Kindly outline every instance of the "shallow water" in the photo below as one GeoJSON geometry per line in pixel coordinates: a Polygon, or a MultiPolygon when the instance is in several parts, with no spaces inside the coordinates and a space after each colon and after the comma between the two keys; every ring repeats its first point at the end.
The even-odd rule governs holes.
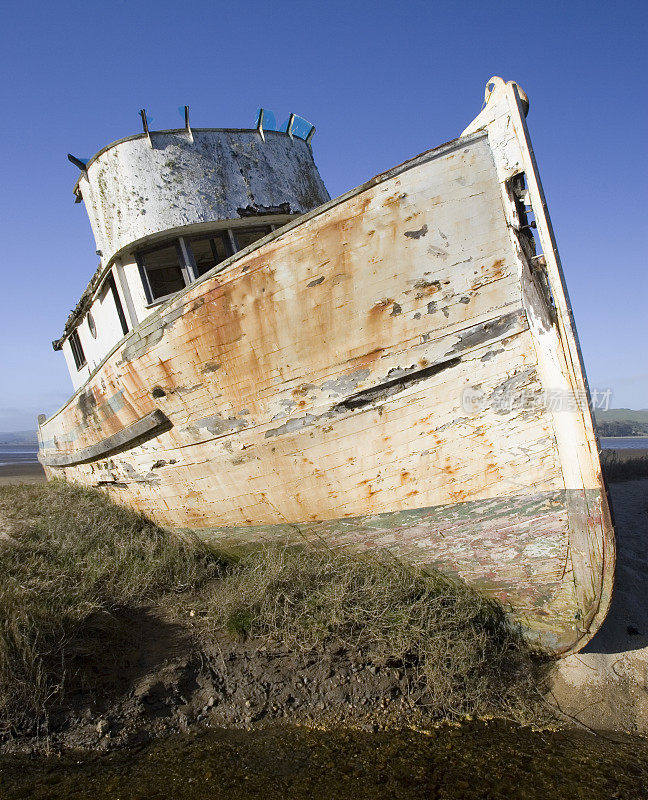
{"type": "Polygon", "coordinates": [[[648,449],[648,436],[644,437],[601,437],[599,441],[602,448],[605,449],[648,449]]]}
{"type": "Polygon", "coordinates": [[[322,800],[352,798],[437,799],[532,800],[628,798],[634,800],[648,797],[648,741],[572,732],[548,733],[492,722],[467,723],[461,727],[443,727],[430,735],[408,732],[321,731],[303,728],[277,727],[254,731],[211,731],[192,736],[177,736],[138,750],[101,756],[49,758],[5,757],[0,759],[0,796],[3,800],[64,798],[120,800],[186,800],[255,798],[288,800],[316,797],[322,800]]]}
{"type": "Polygon", "coordinates": [[[0,445],[0,466],[15,464],[30,463],[38,463],[37,453],[38,453],[37,447],[32,445],[0,445]]]}

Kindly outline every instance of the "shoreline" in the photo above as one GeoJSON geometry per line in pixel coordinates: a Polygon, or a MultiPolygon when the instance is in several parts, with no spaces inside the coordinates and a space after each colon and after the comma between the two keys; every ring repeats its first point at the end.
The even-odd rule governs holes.
{"type": "Polygon", "coordinates": [[[314,796],[326,800],[456,798],[471,800],[514,798],[586,797],[592,800],[632,800],[646,795],[648,768],[648,749],[646,741],[621,737],[596,736],[583,732],[541,732],[525,727],[516,727],[499,720],[473,720],[458,726],[442,726],[429,733],[413,730],[367,732],[351,728],[322,728],[279,724],[256,730],[213,729],[197,732],[192,731],[140,746],[130,753],[99,754],[64,753],[36,759],[31,755],[0,757],[5,800],[22,800],[26,797],[57,800],[62,797],[164,799],[170,797],[210,800],[224,796],[230,800],[303,800],[314,796]]]}
{"type": "Polygon", "coordinates": [[[0,464],[0,486],[5,485],[11,485],[23,483],[31,484],[45,482],[46,479],[44,470],[42,466],[39,462],[18,462],[7,464],[0,464]]]}

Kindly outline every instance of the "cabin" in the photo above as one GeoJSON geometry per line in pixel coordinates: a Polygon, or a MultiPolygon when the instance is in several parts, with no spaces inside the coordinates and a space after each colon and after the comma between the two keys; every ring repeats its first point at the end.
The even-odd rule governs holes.
{"type": "Polygon", "coordinates": [[[84,202],[96,243],[99,266],[53,347],[63,352],[75,390],[84,385],[94,371],[127,334],[159,306],[243,250],[254,245],[296,217],[324,204],[330,198],[314,162],[311,143],[315,127],[294,113],[279,127],[271,112],[260,109],[254,129],[191,128],[186,106],[184,128],[151,132],[145,110],[141,111],[143,132],[109,144],[87,161],[68,155],[81,172],[74,188],[76,202],[84,202]]]}

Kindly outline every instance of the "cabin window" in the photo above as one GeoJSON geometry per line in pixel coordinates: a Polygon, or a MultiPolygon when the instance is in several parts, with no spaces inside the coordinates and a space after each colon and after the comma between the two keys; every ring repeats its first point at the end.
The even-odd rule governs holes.
{"type": "Polygon", "coordinates": [[[129,332],[129,328],[113,275],[110,274],[106,282],[114,301],[117,313],[123,334],[125,335],[129,332]]]}
{"type": "MultiPolygon", "coordinates": [[[[136,257],[147,298],[149,304],[164,299],[181,290],[236,252],[245,248],[267,235],[275,228],[270,225],[232,230],[226,229],[200,236],[190,238],[180,237],[171,243],[141,251],[136,257]]],[[[126,328],[121,312],[120,318],[125,334],[126,328]]]]}
{"type": "Polygon", "coordinates": [[[188,245],[192,255],[195,268],[196,277],[200,277],[219,263],[233,254],[233,250],[227,230],[222,232],[205,237],[197,238],[189,240],[188,245]]]}
{"type": "Polygon", "coordinates": [[[70,335],[68,340],[70,345],[74,360],[77,370],[80,370],[86,363],[86,359],[80,340],[77,330],[74,330],[70,335]]]}
{"type": "Polygon", "coordinates": [[[239,229],[234,232],[235,239],[237,246],[237,250],[241,250],[270,233],[272,229],[270,226],[264,226],[247,229],[239,229]]]}
{"type": "Polygon", "coordinates": [[[178,244],[174,244],[161,247],[140,253],[138,257],[138,263],[146,291],[149,296],[149,302],[160,299],[179,291],[189,284],[188,272],[183,260],[178,244]]]}

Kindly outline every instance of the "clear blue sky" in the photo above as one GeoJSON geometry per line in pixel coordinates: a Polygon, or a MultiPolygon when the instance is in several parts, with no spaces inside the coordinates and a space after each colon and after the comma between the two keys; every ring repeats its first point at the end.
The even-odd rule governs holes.
{"type": "Polygon", "coordinates": [[[292,110],[317,124],[313,153],[332,197],[419,152],[456,137],[481,108],[484,84],[493,73],[519,82],[531,99],[529,122],[567,279],[591,387],[613,388],[613,406],[648,407],[648,317],[646,163],[647,3],[393,2],[290,2],[145,1],[24,2],[4,6],[1,38],[3,113],[1,164],[2,286],[0,293],[0,431],[34,428],[35,414],[56,410],[72,392],[62,355],[50,348],[96,266],[95,248],[83,205],[74,205],[71,189],[79,171],[65,160],[67,152],[88,157],[108,142],[140,131],[139,108],[146,107],[155,118],[152,128],[178,127],[178,106],[189,104],[194,126],[250,127],[258,105],[273,109],[281,119],[292,110]]]}

